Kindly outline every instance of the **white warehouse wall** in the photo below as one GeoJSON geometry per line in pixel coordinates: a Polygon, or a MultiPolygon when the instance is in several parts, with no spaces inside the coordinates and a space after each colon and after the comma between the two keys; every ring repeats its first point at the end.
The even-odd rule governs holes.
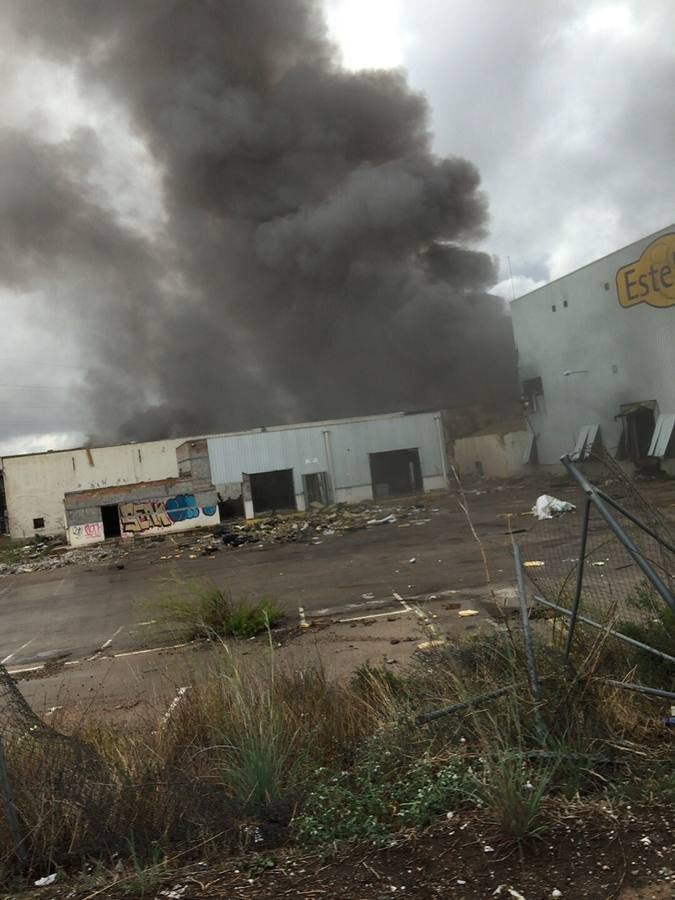
{"type": "Polygon", "coordinates": [[[253,473],[293,468],[296,501],[299,509],[304,508],[303,475],[322,472],[329,473],[336,502],[356,502],[373,498],[369,454],[383,451],[418,448],[424,491],[446,488],[445,448],[440,413],[434,413],[398,414],[275,427],[255,431],[208,437],[208,448],[212,480],[218,490],[241,484],[243,473],[253,473]]]}
{"type": "MultiPolygon", "coordinates": [[[[615,419],[623,405],[641,401],[656,401],[661,414],[675,413],[675,305],[652,306],[643,301],[627,307],[620,304],[617,286],[617,270],[636,262],[657,237],[675,232],[673,225],[513,301],[511,308],[521,382],[539,376],[543,384],[543,397],[539,398],[536,410],[528,414],[530,425],[537,436],[538,463],[546,465],[556,465],[561,455],[574,449],[579,430],[587,424],[600,424],[603,443],[612,454],[616,452],[622,429],[621,421],[615,419]]],[[[669,249],[660,262],[674,268],[670,276],[675,283],[675,263],[669,249]]],[[[650,254],[658,259],[658,249],[650,248],[650,254]]],[[[663,302],[671,302],[667,290],[663,302]]]]}
{"type": "Polygon", "coordinates": [[[49,535],[64,533],[66,529],[63,498],[67,492],[163,479],[178,476],[176,449],[186,438],[87,449],[77,449],[9,457],[3,459],[4,480],[10,535],[15,539],[32,537],[35,533],[49,535]],[[36,532],[33,526],[33,518],[44,517],[45,527],[36,532]]]}

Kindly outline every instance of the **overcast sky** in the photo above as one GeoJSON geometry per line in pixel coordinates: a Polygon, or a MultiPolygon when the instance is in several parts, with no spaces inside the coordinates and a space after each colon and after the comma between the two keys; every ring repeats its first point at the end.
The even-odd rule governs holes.
{"type": "MultiPolygon", "coordinates": [[[[489,234],[480,247],[499,258],[499,291],[510,296],[507,256],[511,262],[516,295],[675,222],[675,57],[673,0],[577,0],[326,0],[327,21],[348,68],[402,67],[412,87],[428,96],[432,112],[434,149],[439,155],[464,156],[478,166],[490,206],[489,234]]],[[[94,131],[105,150],[88,175],[88,184],[141,238],[162,225],[163,213],[157,174],[148,151],[130,131],[125,111],[90,95],[65,64],[9,47],[1,59],[0,108],[4,125],[35,131],[47,142],[66,140],[84,126],[94,131]]],[[[54,271],[49,279],[27,293],[6,285],[0,293],[4,364],[0,384],[0,454],[78,444],[89,430],[88,411],[70,388],[81,383],[92,360],[59,313],[59,271],[54,271]]],[[[13,171],[0,171],[0,210],[13,188],[13,171]]]]}

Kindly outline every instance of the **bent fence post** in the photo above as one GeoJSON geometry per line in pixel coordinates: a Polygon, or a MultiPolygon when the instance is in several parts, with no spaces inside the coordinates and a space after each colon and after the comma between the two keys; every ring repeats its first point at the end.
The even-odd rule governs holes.
{"type": "Polygon", "coordinates": [[[637,526],[660,544],[671,552],[675,554],[675,547],[669,542],[625,508],[613,498],[599,488],[596,488],[597,494],[607,503],[637,526]]]}
{"type": "Polygon", "coordinates": [[[661,689],[654,688],[643,685],[632,683],[619,681],[612,679],[602,679],[607,683],[613,686],[654,696],[667,699],[675,699],[675,693],[661,689]]]}
{"type": "Polygon", "coordinates": [[[585,564],[585,560],[591,504],[591,499],[587,495],[585,503],[578,563],[577,568],[577,572],[575,593],[564,654],[565,661],[568,661],[576,625],[582,589],[585,564]]]}
{"type": "MultiPolygon", "coordinates": [[[[671,663],[675,664],[675,657],[669,655],[646,644],[607,627],[595,621],[584,616],[578,615],[578,621],[595,628],[604,631],[608,634],[630,645],[642,650],[646,651],[671,663]]],[[[536,594],[532,596],[535,601],[564,615],[571,616],[571,611],[536,594]]]]}
{"type": "Polygon", "coordinates": [[[415,720],[416,725],[425,724],[447,715],[467,709],[477,705],[484,701],[495,699],[513,689],[514,685],[510,685],[483,694],[465,701],[459,702],[443,708],[426,713],[418,715],[415,720]]]}
{"type": "Polygon", "coordinates": [[[568,472],[576,481],[598,511],[612,531],[628,552],[671,610],[675,613],[675,599],[666,585],[644,558],[640,550],[618,523],[598,491],[578,469],[568,455],[563,455],[560,460],[568,472]]]}
{"type": "Polygon", "coordinates": [[[543,743],[545,736],[545,729],[539,706],[541,699],[541,690],[533,644],[528,611],[520,546],[514,542],[514,553],[520,612],[523,634],[523,640],[526,654],[527,668],[531,694],[535,704],[534,712],[536,727],[539,738],[543,743]]]}

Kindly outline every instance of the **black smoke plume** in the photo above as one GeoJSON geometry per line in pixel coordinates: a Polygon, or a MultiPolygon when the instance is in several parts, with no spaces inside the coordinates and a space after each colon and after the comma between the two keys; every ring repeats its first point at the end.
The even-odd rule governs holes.
{"type": "Polygon", "coordinates": [[[11,287],[37,283],[50,290],[99,361],[87,380],[95,427],[101,437],[142,438],[238,428],[263,423],[445,406],[510,397],[513,387],[513,350],[509,320],[500,303],[486,294],[495,281],[494,260],[467,247],[485,235],[487,205],[475,166],[461,158],[437,158],[431,151],[428,105],[398,71],[344,71],[326,34],[320,7],[310,0],[2,0],[0,9],[13,45],[75,67],[81,88],[98,103],[122,104],[161,173],[166,225],[155,235],[143,235],[126,224],[88,183],[86,173],[99,151],[96,135],[83,131],[62,144],[46,146],[35,133],[5,133],[0,144],[0,185],[5,216],[0,221],[0,275],[11,287]]]}

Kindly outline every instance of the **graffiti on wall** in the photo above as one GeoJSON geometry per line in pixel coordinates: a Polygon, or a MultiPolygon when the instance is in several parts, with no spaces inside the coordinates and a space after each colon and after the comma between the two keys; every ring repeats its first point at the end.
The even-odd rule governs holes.
{"type": "Polygon", "coordinates": [[[90,523],[69,526],[68,535],[69,543],[75,546],[79,546],[104,540],[104,532],[103,523],[99,521],[90,523]]]}
{"type": "Polygon", "coordinates": [[[73,526],[71,528],[72,534],[77,538],[84,541],[91,540],[99,540],[104,537],[103,526],[102,522],[96,522],[73,526]]]}
{"type": "Polygon", "coordinates": [[[211,517],[215,515],[217,510],[216,506],[205,506],[200,508],[196,502],[195,496],[191,494],[183,494],[164,500],[155,500],[120,503],[119,508],[122,535],[130,535],[144,533],[152,529],[164,529],[202,516],[211,517]]]}

